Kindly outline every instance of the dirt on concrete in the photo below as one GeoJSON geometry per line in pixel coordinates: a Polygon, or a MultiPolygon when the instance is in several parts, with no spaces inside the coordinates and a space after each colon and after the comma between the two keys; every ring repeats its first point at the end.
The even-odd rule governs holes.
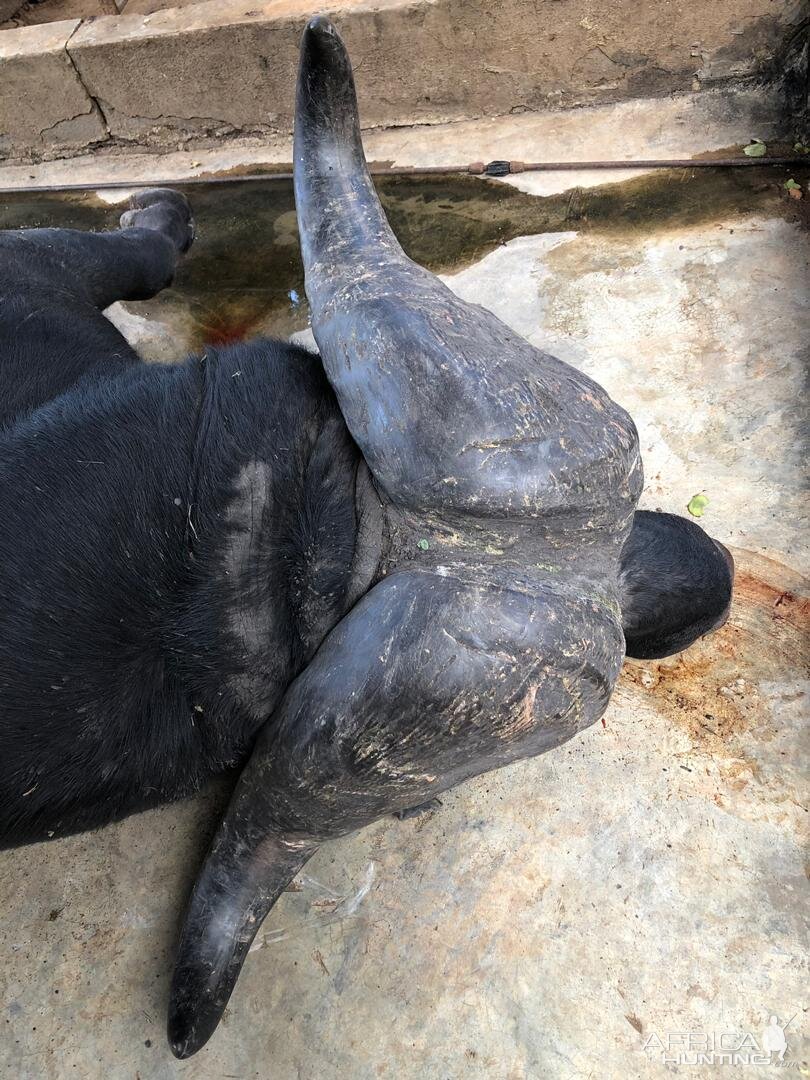
{"type": "Polygon", "coordinates": [[[0,0],[0,30],[39,25],[71,19],[80,19],[91,18],[101,15],[118,15],[123,9],[127,0],[30,0],[26,3],[19,0],[0,0]]]}

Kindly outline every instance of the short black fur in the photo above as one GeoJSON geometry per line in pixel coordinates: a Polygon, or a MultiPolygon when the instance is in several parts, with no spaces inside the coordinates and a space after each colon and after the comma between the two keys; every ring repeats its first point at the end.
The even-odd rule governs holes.
{"type": "MultiPolygon", "coordinates": [[[[99,826],[135,811],[192,793],[212,774],[244,761],[260,728],[328,633],[372,582],[380,555],[369,520],[379,513],[379,501],[317,356],[285,343],[265,340],[207,352],[173,365],[145,365],[101,311],[114,300],[150,297],[171,281],[178,257],[190,244],[194,226],[183,196],[161,190],[139,194],[116,232],[96,234],[51,229],[0,233],[0,486],[4,510],[0,530],[0,846],[11,846],[99,826]]],[[[676,651],[721,622],[728,610],[732,576],[731,558],[693,523],[667,515],[639,513],[622,555],[621,591],[628,656],[653,657],[676,651]]]]}
{"type": "Polygon", "coordinates": [[[619,583],[627,656],[642,659],[662,658],[683,650],[698,638],[722,625],[728,616],[731,601],[734,567],[730,553],[693,522],[671,514],[636,511],[631,532],[622,550],[619,583]]]}
{"type": "Polygon", "coordinates": [[[0,565],[0,847],[91,828],[143,808],[191,793],[211,774],[242,761],[280,696],[351,602],[353,557],[356,533],[355,479],[362,464],[316,356],[283,342],[261,341],[218,350],[172,365],[144,365],[99,309],[118,297],[149,295],[170,281],[189,216],[184,202],[171,193],[147,203],[149,225],[103,235],[45,230],[0,234],[4,303],[0,312],[0,491],[3,497],[0,565]]]}

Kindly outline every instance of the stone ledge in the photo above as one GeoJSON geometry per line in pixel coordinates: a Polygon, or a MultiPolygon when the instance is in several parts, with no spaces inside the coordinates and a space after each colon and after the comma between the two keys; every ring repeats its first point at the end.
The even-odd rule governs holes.
{"type": "Polygon", "coordinates": [[[78,19],[0,32],[0,156],[10,156],[28,151],[71,153],[108,138],[107,129],[96,105],[84,87],[67,51],[68,41],[81,24],[78,19]]]}
{"type": "MultiPolygon", "coordinates": [[[[340,26],[354,59],[364,127],[376,128],[435,124],[667,94],[748,79],[773,71],[775,55],[802,13],[801,0],[718,0],[708,7],[702,0],[684,0],[676,18],[640,19],[637,0],[506,0],[494,5],[479,0],[348,0],[326,8],[340,26]]],[[[14,120],[16,134],[7,157],[63,156],[85,137],[88,146],[103,136],[111,145],[127,144],[161,152],[187,147],[204,147],[252,136],[265,139],[291,132],[293,92],[301,27],[314,8],[312,0],[273,0],[253,7],[248,0],[212,0],[143,14],[100,17],[74,26],[62,43],[83,85],[82,106],[69,113],[58,87],[41,98],[19,70],[11,81],[0,71],[6,100],[0,120],[28,95],[31,101],[14,120]],[[89,126],[76,141],[42,137],[55,120],[38,118],[38,108],[54,109],[54,97],[63,117],[90,116],[89,126]]],[[[0,33],[25,36],[68,23],[0,33]]]]}
{"type": "MultiPolygon", "coordinates": [[[[640,174],[643,170],[633,168],[605,171],[576,169],[576,163],[595,158],[632,161],[647,158],[687,158],[737,152],[754,134],[770,143],[785,135],[780,96],[774,89],[759,88],[745,89],[720,89],[571,109],[437,125],[365,130],[363,143],[371,166],[461,168],[475,160],[539,158],[570,162],[573,168],[557,171],[520,173],[501,180],[531,194],[550,195],[572,188],[619,182],[640,174]]],[[[236,140],[213,148],[159,153],[133,152],[124,148],[103,148],[89,154],[31,165],[0,164],[0,190],[12,188],[32,190],[76,184],[105,190],[104,197],[114,202],[128,198],[127,187],[250,174],[292,171],[292,139],[286,135],[257,140],[236,140]],[[110,184],[125,185],[124,189],[107,189],[110,184]]]]}

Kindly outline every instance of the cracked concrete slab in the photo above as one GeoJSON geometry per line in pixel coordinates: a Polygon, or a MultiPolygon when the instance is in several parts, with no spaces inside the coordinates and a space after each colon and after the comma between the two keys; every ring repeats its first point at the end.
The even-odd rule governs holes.
{"type": "Polygon", "coordinates": [[[125,0],[29,0],[25,3],[18,0],[0,0],[0,31],[16,27],[37,25],[77,18],[82,19],[105,15],[118,15],[125,5],[125,0]]]}
{"type": "MultiPolygon", "coordinates": [[[[364,142],[369,163],[400,168],[455,167],[478,161],[500,160],[581,162],[585,160],[636,160],[644,158],[690,158],[723,151],[738,154],[753,134],[769,143],[787,135],[781,96],[776,88],[753,89],[720,89],[572,109],[558,109],[483,120],[365,131],[364,142]]],[[[0,188],[18,186],[28,189],[73,183],[101,186],[113,183],[138,184],[291,169],[292,145],[290,136],[276,137],[162,154],[105,153],[96,150],[93,154],[35,164],[0,166],[0,188]]],[[[563,170],[554,172],[525,172],[504,178],[503,182],[534,195],[553,195],[571,187],[572,174],[563,170]]],[[[642,174],[643,169],[575,171],[578,188],[626,180],[642,174]]],[[[126,198],[126,191],[117,195],[110,189],[109,198],[126,198]]]]}
{"type": "Polygon", "coordinates": [[[96,105],[83,86],[67,52],[68,41],[80,25],[80,20],[67,20],[24,29],[0,31],[0,158],[28,148],[64,152],[73,152],[107,137],[107,132],[96,105]]]}
{"type": "MultiPolygon", "coordinates": [[[[723,64],[732,64],[734,78],[761,71],[801,12],[794,0],[720,0],[711,6],[686,4],[668,27],[636,18],[631,0],[565,0],[565,18],[540,18],[531,0],[511,0],[494,6],[468,0],[417,2],[346,0],[328,13],[336,15],[354,60],[363,121],[367,127],[440,122],[691,89],[700,85],[697,69],[712,63],[710,83],[722,81],[723,64]]],[[[311,12],[306,0],[286,0],[249,9],[235,0],[226,0],[136,15],[98,19],[81,26],[69,48],[88,89],[101,103],[112,135],[165,147],[182,140],[256,132],[268,134],[292,130],[293,79],[302,22],[311,12]]]]}
{"type": "MultiPolygon", "coordinates": [[[[602,193],[594,192],[590,219],[531,236],[518,235],[445,276],[452,289],[492,310],[529,339],[588,371],[631,411],[639,427],[647,472],[643,505],[680,512],[697,489],[709,494],[705,527],[732,548],[738,569],[728,625],[679,657],[626,664],[605,721],[552,754],[479,778],[442,797],[442,807],[410,822],[384,821],[322,849],[285,894],[261,930],[218,1034],[196,1058],[183,1063],[171,1060],[162,1034],[172,955],[187,890],[227,793],[227,781],[192,801],[139,816],[96,833],[0,855],[0,979],[6,1023],[0,1062],[18,1080],[59,1080],[71,1074],[115,1080],[219,1077],[433,1080],[494,1076],[517,1080],[664,1080],[673,1073],[660,1050],[679,1034],[761,1042],[770,1015],[787,1024],[787,1062],[807,1069],[805,874],[810,585],[807,579],[806,508],[801,501],[807,432],[800,391],[810,327],[810,267],[799,212],[770,175],[771,190],[739,200],[735,180],[709,177],[692,197],[681,172],[662,179],[651,216],[638,213],[646,189],[637,179],[611,192],[612,219],[593,224],[602,193]]],[[[439,198],[443,210],[409,235],[417,250],[456,215],[471,230],[492,205],[476,203],[479,181],[439,198]]],[[[231,228],[245,194],[218,192],[223,217],[201,221],[201,245],[215,228],[231,228]]],[[[511,216],[527,223],[538,199],[493,186],[511,216]]],[[[150,336],[143,305],[130,305],[119,325],[143,347],[150,336]]],[[[400,193],[409,221],[437,203],[435,188],[400,193]]],[[[192,340],[186,316],[156,328],[156,349],[172,331],[178,353],[192,340]]],[[[287,200],[262,227],[276,242],[295,228],[287,200]]],[[[697,1080],[712,1069],[686,1063],[677,1074],[697,1080]]],[[[78,213],[84,202],[65,199],[63,213],[78,213]]]]}
{"type": "MultiPolygon", "coordinates": [[[[782,75],[784,43],[803,18],[802,0],[718,0],[710,6],[691,0],[658,19],[639,19],[633,0],[549,0],[538,7],[536,0],[505,0],[495,6],[476,0],[345,0],[327,9],[337,19],[354,59],[363,121],[368,128],[430,125],[659,95],[782,75]]],[[[312,10],[307,0],[276,0],[251,7],[237,0],[213,0],[139,14],[130,4],[121,15],[84,20],[66,46],[85,88],[102,112],[110,146],[134,143],[155,152],[186,146],[202,147],[248,137],[265,139],[291,132],[294,83],[301,27],[312,10]]],[[[35,138],[27,148],[19,137],[14,149],[20,156],[63,153],[60,141],[46,148],[35,138]]],[[[33,34],[39,27],[8,33],[33,34]]]]}
{"type": "Polygon", "coordinates": [[[0,23],[12,18],[25,4],[25,0],[0,0],[0,23]]]}

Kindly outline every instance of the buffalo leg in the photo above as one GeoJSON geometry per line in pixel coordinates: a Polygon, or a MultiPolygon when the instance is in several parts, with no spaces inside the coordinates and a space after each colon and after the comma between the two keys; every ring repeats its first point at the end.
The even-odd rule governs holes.
{"type": "Polygon", "coordinates": [[[6,425],[64,392],[95,369],[108,374],[118,366],[139,363],[140,359],[102,311],[116,300],[137,300],[151,298],[172,280],[179,257],[191,244],[193,228],[188,203],[181,194],[156,188],[136,195],[121,219],[121,228],[111,232],[93,233],[63,229],[35,229],[0,232],[0,426],[6,425]]]}

